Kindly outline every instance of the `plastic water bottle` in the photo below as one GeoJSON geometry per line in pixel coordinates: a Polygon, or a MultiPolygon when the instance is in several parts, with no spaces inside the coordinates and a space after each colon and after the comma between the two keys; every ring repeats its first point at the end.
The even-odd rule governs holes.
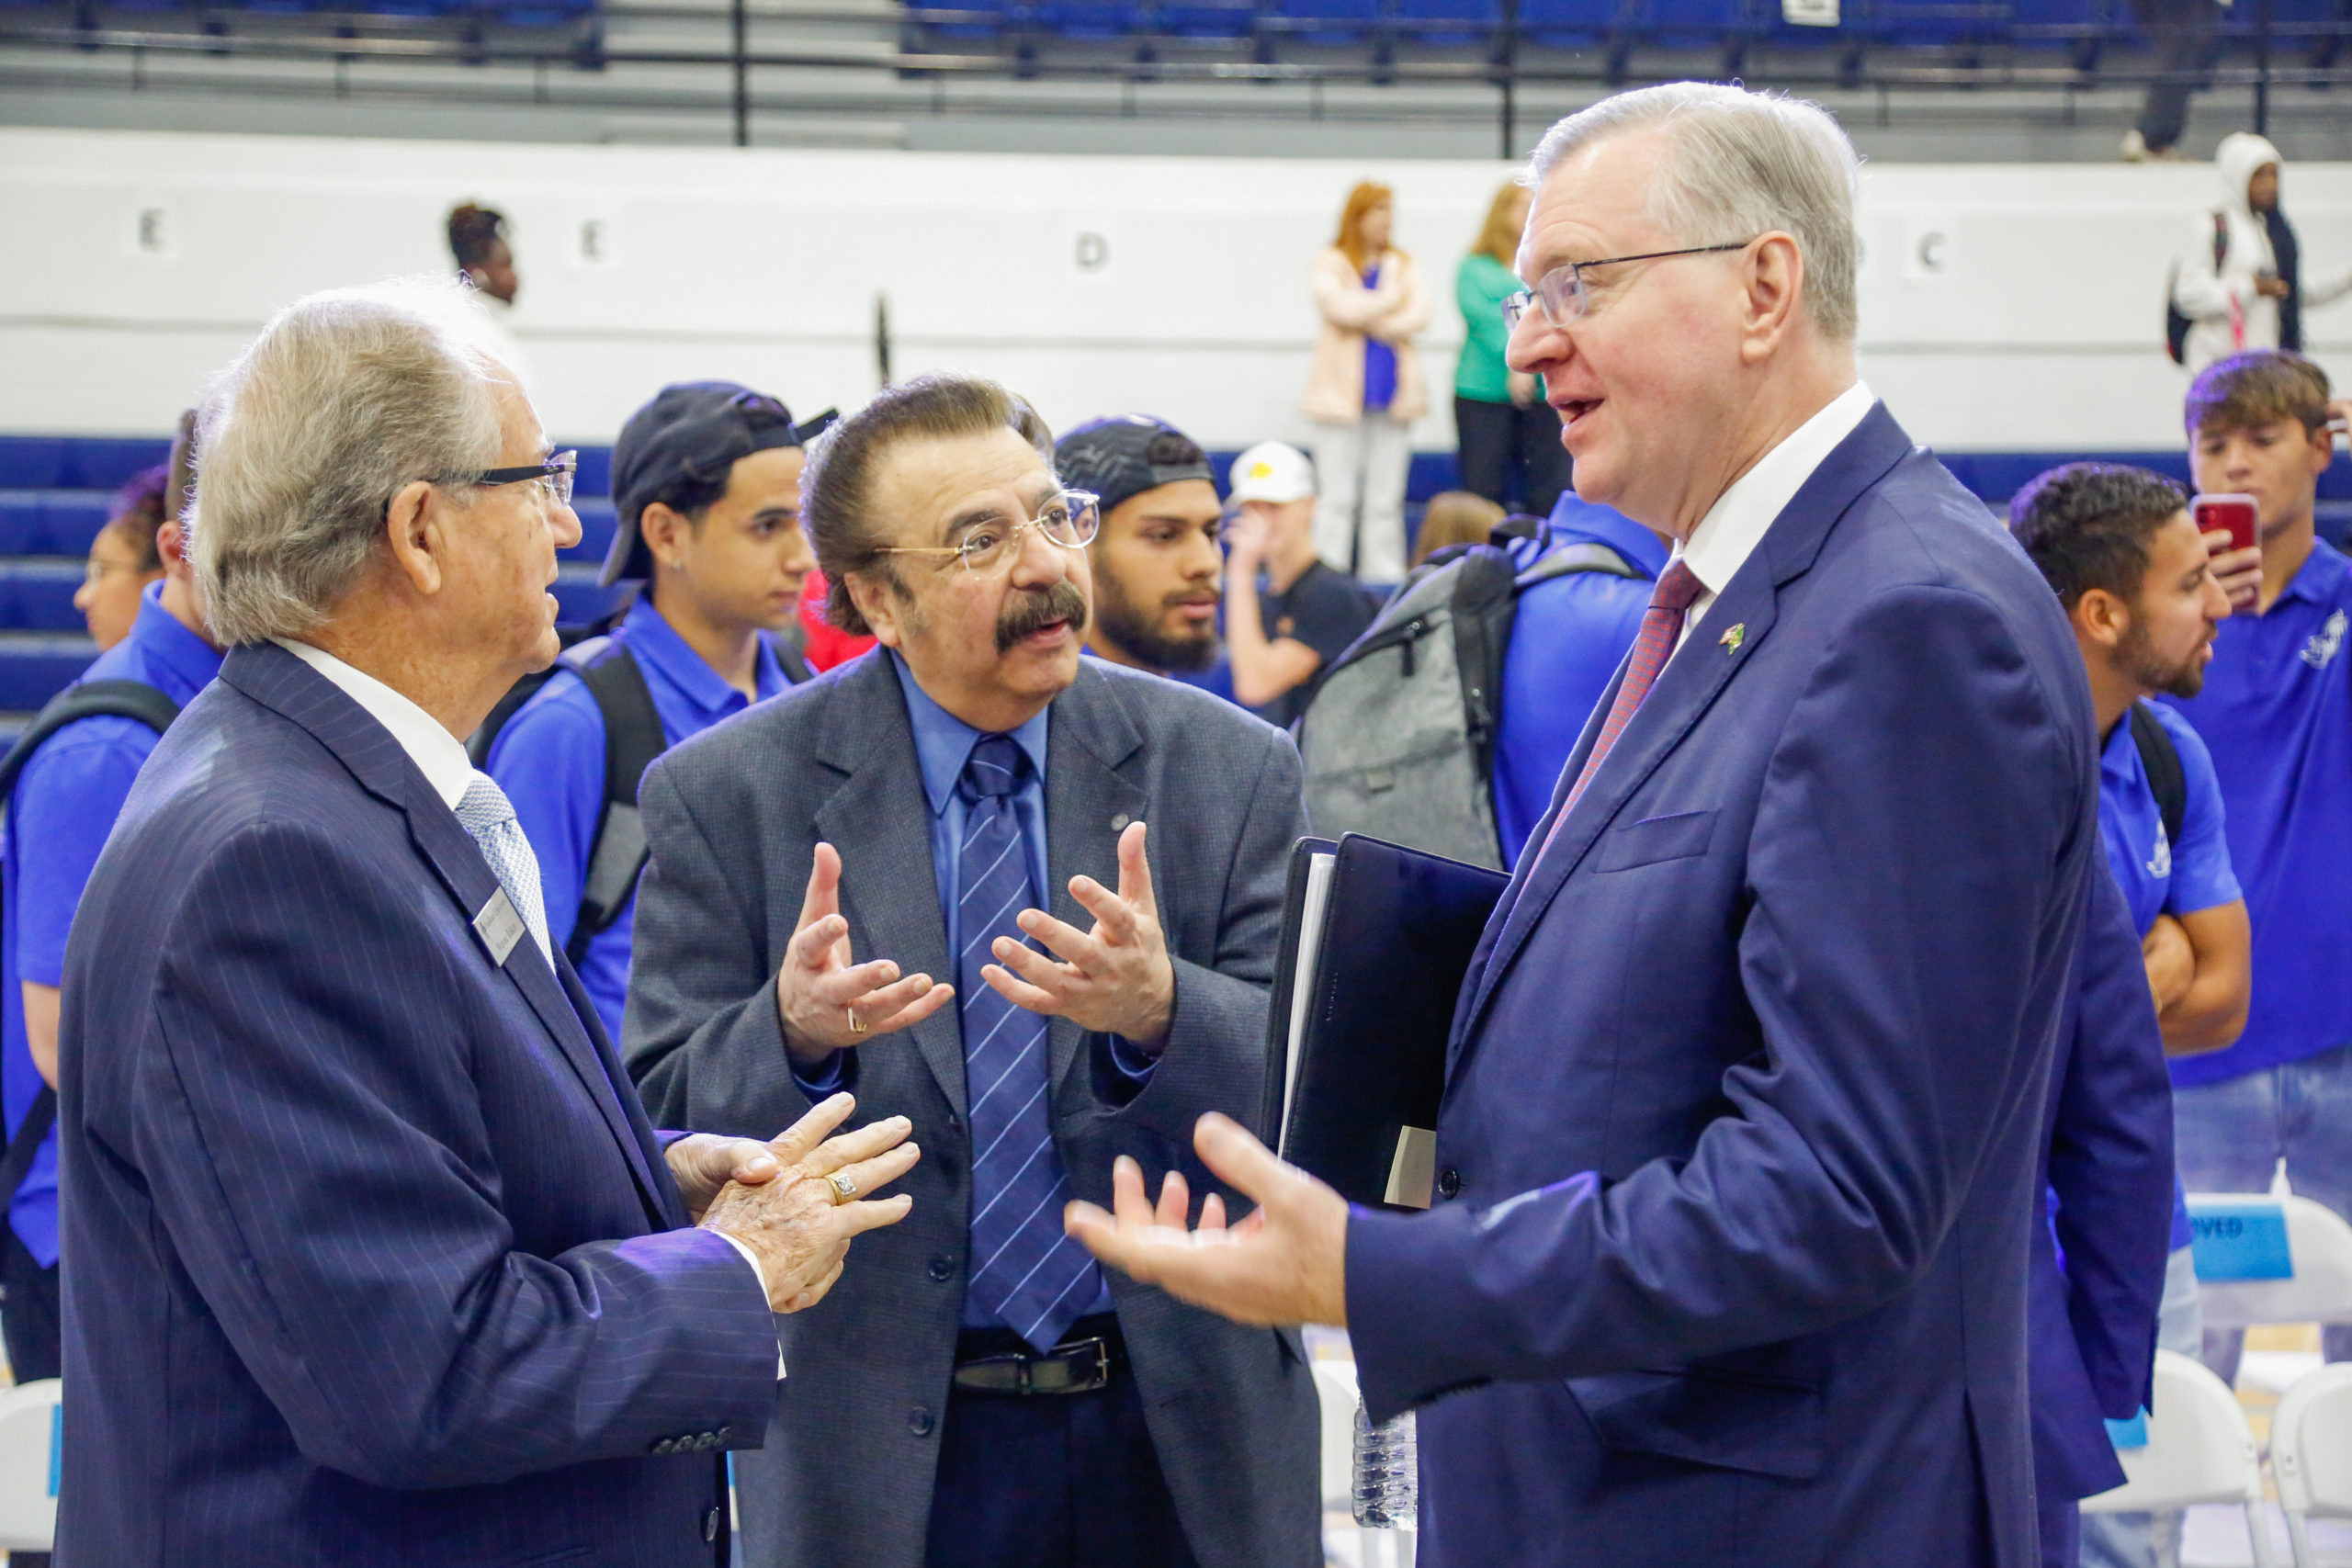
{"type": "Polygon", "coordinates": [[[1417,1528],[1418,1490],[1418,1450],[1414,1412],[1409,1410],[1385,1423],[1373,1425],[1361,1400],[1353,1421],[1353,1516],[1358,1526],[1367,1529],[1411,1530],[1417,1528]]]}

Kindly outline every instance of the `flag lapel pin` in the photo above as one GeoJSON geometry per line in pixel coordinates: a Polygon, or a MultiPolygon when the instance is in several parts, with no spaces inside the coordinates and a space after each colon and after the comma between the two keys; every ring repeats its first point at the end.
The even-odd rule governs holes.
{"type": "Polygon", "coordinates": [[[1736,653],[1743,644],[1745,637],[1745,622],[1735,624],[1724,632],[1720,641],[1728,653],[1736,653]]]}

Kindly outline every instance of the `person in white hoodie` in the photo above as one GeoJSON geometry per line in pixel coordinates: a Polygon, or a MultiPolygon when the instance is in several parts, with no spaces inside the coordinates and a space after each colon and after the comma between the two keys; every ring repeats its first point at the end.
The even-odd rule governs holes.
{"type": "Polygon", "coordinates": [[[2182,363],[2192,376],[2223,356],[2250,348],[2301,348],[2301,310],[2326,305],[2352,290],[2352,271],[2312,284],[2304,282],[2299,242],[2280,206],[2282,159],[2273,144],[2259,135],[2239,132],[2223,137],[2214,161],[2223,189],[2222,206],[2196,219],[2174,275],[2173,305],[2191,323],[2183,344],[2182,363]]]}

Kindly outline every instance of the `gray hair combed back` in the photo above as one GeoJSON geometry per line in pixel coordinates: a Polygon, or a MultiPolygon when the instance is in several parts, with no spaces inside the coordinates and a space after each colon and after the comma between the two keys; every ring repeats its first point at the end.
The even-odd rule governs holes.
{"type": "Polygon", "coordinates": [[[1680,243],[1691,246],[1742,243],[1776,229],[1794,237],[1804,262],[1805,306],[1817,329],[1832,342],[1850,343],[1856,334],[1859,243],[1854,221],[1860,158],[1832,116],[1814,103],[1732,85],[1685,82],[1621,92],[1558,122],[1542,139],[1531,158],[1527,183],[1536,186],[1563,158],[1606,137],[1649,129],[1666,131],[1668,159],[1649,186],[1648,214],[1680,243]]]}
{"type": "Polygon", "coordinates": [[[1011,428],[1039,452],[1050,468],[1054,457],[1052,431],[1028,402],[993,380],[961,373],[929,373],[884,389],[868,404],[829,428],[808,450],[802,482],[802,515],[820,568],[828,581],[827,616],[834,626],[859,636],[872,630],[856,607],[845,580],[852,571],[879,572],[902,596],[906,590],[878,547],[889,542],[871,526],[872,490],[882,463],[893,447],[909,439],[954,439],[1011,428]]]}
{"type": "Polygon", "coordinates": [[[192,561],[214,634],[226,646],[311,633],[359,580],[383,541],[387,502],[403,485],[494,467],[503,444],[493,379],[500,368],[473,341],[475,307],[455,282],[418,279],[312,294],[280,311],[210,387],[201,421],[192,561]]]}

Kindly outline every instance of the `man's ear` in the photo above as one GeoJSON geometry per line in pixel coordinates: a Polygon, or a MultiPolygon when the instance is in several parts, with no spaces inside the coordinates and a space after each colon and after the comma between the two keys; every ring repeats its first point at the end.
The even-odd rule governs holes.
{"type": "Polygon", "coordinates": [[[191,574],[192,569],[187,558],[184,525],[178,518],[171,518],[159,525],[155,537],[155,547],[167,577],[185,577],[191,574]]]}
{"type": "Polygon", "coordinates": [[[416,480],[404,485],[388,503],[384,535],[392,562],[402,579],[421,596],[435,595],[443,587],[443,564],[448,547],[449,507],[443,494],[427,481],[416,480]]]}
{"type": "Polygon", "coordinates": [[[2310,468],[2314,477],[2324,476],[2334,461],[2335,452],[2335,432],[2324,421],[2318,428],[2308,433],[2310,468]]]}
{"type": "Polygon", "coordinates": [[[1743,259],[1743,300],[1741,355],[1744,364],[1758,364],[1774,353],[1796,320],[1806,274],[1802,254],[1792,236],[1776,230],[1761,237],[1749,255],[1743,259]]]}
{"type": "Polygon", "coordinates": [[[901,592],[872,572],[854,570],[844,574],[843,581],[854,605],[873,634],[885,646],[895,649],[902,648],[905,629],[900,613],[904,606],[901,592]]]}
{"type": "Polygon", "coordinates": [[[2079,631],[2086,639],[2110,650],[2119,646],[2130,630],[2131,610],[2120,597],[2103,589],[2093,588],[2085,592],[2076,602],[2072,616],[2079,631]]]}
{"type": "Polygon", "coordinates": [[[641,511],[638,525],[639,536],[657,566],[670,565],[677,548],[678,535],[692,529],[689,520],[664,502],[655,502],[647,504],[641,511]]]}

